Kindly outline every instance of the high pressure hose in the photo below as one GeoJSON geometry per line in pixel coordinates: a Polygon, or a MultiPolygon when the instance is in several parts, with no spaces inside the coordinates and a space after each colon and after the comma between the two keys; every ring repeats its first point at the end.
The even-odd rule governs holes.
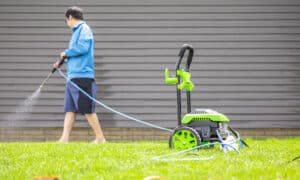
{"type": "MultiPolygon", "coordinates": [[[[169,158],[167,157],[173,156],[177,156],[180,154],[186,153],[186,152],[202,148],[203,147],[214,145],[218,145],[218,144],[224,147],[230,148],[236,152],[238,154],[240,154],[240,151],[234,146],[230,143],[224,141],[222,142],[218,142],[207,144],[202,144],[198,146],[181,151],[153,157],[152,156],[151,160],[160,161],[179,161],[186,160],[203,161],[213,159],[213,156],[206,157],[192,158],[169,158]]],[[[82,93],[90,99],[107,110],[126,118],[145,125],[154,128],[171,132],[173,132],[173,130],[158,126],[138,119],[118,111],[108,106],[91,96],[68,78],[66,76],[58,67],[58,73],[68,82],[69,82],[82,93]]],[[[240,141],[239,135],[236,141],[240,141]]]]}
{"type": "Polygon", "coordinates": [[[59,69],[61,65],[63,65],[65,61],[66,57],[64,57],[60,59],[58,63],[58,68],[54,67],[51,71],[43,81],[40,86],[39,89],[40,90],[51,76],[52,76],[52,74],[58,70],[59,74],[67,81],[69,82],[82,93],[90,99],[99,105],[108,110],[114,113],[126,118],[137,122],[154,128],[171,132],[173,132],[173,130],[158,126],[151,123],[146,122],[133,117],[123,113],[111,108],[103,103],[99,101],[91,96],[68,78],[65,76],[63,72],[59,69]]]}
{"type": "Polygon", "coordinates": [[[58,70],[59,74],[69,82],[82,93],[90,99],[107,110],[108,110],[114,113],[126,118],[137,122],[145,125],[148,126],[158,129],[167,131],[172,132],[174,131],[172,130],[167,128],[161,127],[157,125],[143,121],[128,115],[118,111],[108,106],[91,96],[68,78],[63,73],[59,68],[58,70]]]}

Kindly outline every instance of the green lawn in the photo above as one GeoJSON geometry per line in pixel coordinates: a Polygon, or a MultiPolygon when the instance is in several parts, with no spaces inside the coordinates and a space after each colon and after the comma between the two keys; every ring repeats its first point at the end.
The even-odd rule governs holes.
{"type": "Polygon", "coordinates": [[[188,157],[204,157],[213,156],[213,159],[202,161],[171,161],[163,162],[151,160],[152,157],[176,151],[168,149],[167,142],[111,142],[106,144],[100,145],[85,143],[58,144],[54,143],[0,143],[0,179],[21,179],[32,180],[34,176],[49,175],[55,175],[62,179],[142,179],[148,176],[156,175],[161,177],[166,180],[185,179],[264,179],[270,179],[274,180],[279,179],[300,179],[300,159],[290,161],[295,157],[300,156],[300,138],[255,140],[251,139],[245,139],[251,147],[242,149],[240,155],[234,152],[224,153],[217,148],[197,151],[195,151],[175,158],[188,157]]]}

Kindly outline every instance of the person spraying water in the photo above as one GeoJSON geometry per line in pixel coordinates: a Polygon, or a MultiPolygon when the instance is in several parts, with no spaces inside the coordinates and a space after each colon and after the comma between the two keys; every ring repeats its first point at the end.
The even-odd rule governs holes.
{"type": "MultiPolygon", "coordinates": [[[[83,20],[83,10],[80,8],[75,6],[68,8],[65,14],[66,22],[69,28],[72,29],[72,36],[68,48],[60,54],[61,60],[53,64],[54,68],[51,73],[61,66],[66,58],[67,71],[67,75],[70,80],[66,84],[64,107],[65,116],[64,123],[64,129],[59,142],[64,143],[68,143],[70,134],[75,120],[76,114],[79,113],[85,116],[93,130],[96,137],[93,143],[103,143],[106,141],[103,134],[97,114],[95,112],[95,103],[83,94],[69,82],[71,81],[83,89],[86,90],[89,95],[96,98],[97,90],[94,73],[94,43],[93,34],[90,28],[83,20]]],[[[42,88],[44,84],[51,75],[50,73],[40,87],[42,88]]]]}
{"type": "MultiPolygon", "coordinates": [[[[75,6],[68,9],[65,14],[67,26],[72,29],[72,37],[70,41],[68,49],[67,49],[60,54],[61,59],[53,64],[53,69],[42,82],[38,89],[29,97],[25,101],[17,111],[27,112],[31,112],[33,104],[36,102],[42,89],[47,81],[57,69],[67,61],[67,75],[69,80],[66,84],[64,107],[65,116],[64,123],[64,129],[59,142],[64,143],[68,143],[70,134],[75,120],[76,114],[80,113],[85,116],[94,131],[96,137],[93,143],[102,143],[106,142],[99,121],[97,114],[95,112],[95,102],[79,91],[72,83],[75,83],[79,87],[85,90],[89,96],[96,98],[97,93],[97,89],[94,77],[94,41],[92,32],[90,28],[83,20],[83,10],[75,6]]],[[[17,113],[13,115],[17,117],[22,117],[23,116],[17,113]]]]}

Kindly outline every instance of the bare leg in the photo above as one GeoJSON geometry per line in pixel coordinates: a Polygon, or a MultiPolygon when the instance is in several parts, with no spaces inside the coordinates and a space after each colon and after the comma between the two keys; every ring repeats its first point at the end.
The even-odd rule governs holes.
{"type": "Polygon", "coordinates": [[[72,112],[67,112],[65,115],[64,123],[64,127],[62,135],[58,142],[64,143],[68,143],[69,142],[69,138],[72,128],[73,127],[76,115],[76,113],[72,112]]]}
{"type": "Polygon", "coordinates": [[[98,143],[105,143],[106,141],[101,128],[101,125],[100,125],[98,117],[96,113],[92,113],[94,114],[85,114],[85,116],[87,119],[95,134],[96,138],[95,142],[98,143]]]}

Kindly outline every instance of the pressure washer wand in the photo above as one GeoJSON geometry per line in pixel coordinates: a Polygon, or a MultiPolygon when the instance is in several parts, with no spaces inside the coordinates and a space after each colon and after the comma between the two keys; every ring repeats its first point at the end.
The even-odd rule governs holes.
{"type": "MultiPolygon", "coordinates": [[[[51,71],[43,81],[40,86],[39,89],[41,89],[47,81],[57,69],[57,68],[54,67],[51,71]]],[[[59,67],[64,64],[66,57],[64,57],[60,59],[58,64],[58,68],[59,67]]]]}

